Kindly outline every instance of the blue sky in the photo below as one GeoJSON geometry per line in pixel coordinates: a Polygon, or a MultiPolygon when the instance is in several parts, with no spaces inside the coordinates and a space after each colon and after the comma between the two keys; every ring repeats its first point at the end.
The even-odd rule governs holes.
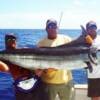
{"type": "Polygon", "coordinates": [[[62,12],[62,20],[61,18],[60,28],[65,28],[67,29],[71,28],[73,29],[77,28],[79,29],[81,24],[83,24],[85,27],[86,22],[90,20],[93,20],[97,22],[98,26],[100,26],[100,0],[0,0],[0,28],[32,28],[30,29],[40,28],[44,29],[45,28],[45,24],[47,19],[52,18],[56,19],[58,22],[59,23],[61,15],[62,12]]]}

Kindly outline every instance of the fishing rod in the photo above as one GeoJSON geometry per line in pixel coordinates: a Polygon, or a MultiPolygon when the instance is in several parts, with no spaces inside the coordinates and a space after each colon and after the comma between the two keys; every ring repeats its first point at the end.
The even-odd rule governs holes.
{"type": "Polygon", "coordinates": [[[61,12],[60,16],[59,25],[58,23],[58,28],[60,28],[62,18],[63,14],[63,12],[61,12]]]}

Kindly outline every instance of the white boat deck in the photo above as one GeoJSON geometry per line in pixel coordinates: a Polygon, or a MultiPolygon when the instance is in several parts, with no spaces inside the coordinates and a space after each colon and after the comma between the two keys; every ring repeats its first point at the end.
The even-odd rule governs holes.
{"type": "Polygon", "coordinates": [[[87,93],[87,85],[86,84],[84,85],[75,85],[75,100],[90,100],[92,99],[88,98],[87,93]]]}
{"type": "MultiPolygon", "coordinates": [[[[83,85],[78,85],[80,84],[76,85],[75,86],[75,100],[91,100],[91,99],[87,97],[87,84],[83,85]]],[[[58,96],[56,100],[59,100],[58,96]]]]}

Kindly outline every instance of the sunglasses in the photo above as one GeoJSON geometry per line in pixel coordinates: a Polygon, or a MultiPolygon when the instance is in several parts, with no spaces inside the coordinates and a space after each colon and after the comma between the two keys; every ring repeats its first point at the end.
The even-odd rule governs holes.
{"type": "Polygon", "coordinates": [[[94,25],[91,26],[87,28],[93,30],[95,30],[98,28],[94,25]]]}
{"type": "Polygon", "coordinates": [[[49,29],[56,29],[57,28],[57,24],[53,23],[49,23],[51,24],[48,24],[46,28],[49,29]]]}
{"type": "Polygon", "coordinates": [[[12,42],[16,41],[16,39],[12,39],[10,38],[6,40],[8,41],[6,42],[12,42]]]}

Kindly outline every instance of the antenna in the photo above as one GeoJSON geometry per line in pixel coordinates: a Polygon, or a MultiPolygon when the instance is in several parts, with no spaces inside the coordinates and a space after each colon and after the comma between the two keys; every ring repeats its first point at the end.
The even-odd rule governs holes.
{"type": "Polygon", "coordinates": [[[61,20],[62,20],[63,12],[61,12],[60,16],[59,25],[58,23],[58,28],[60,28],[61,20]]]}

